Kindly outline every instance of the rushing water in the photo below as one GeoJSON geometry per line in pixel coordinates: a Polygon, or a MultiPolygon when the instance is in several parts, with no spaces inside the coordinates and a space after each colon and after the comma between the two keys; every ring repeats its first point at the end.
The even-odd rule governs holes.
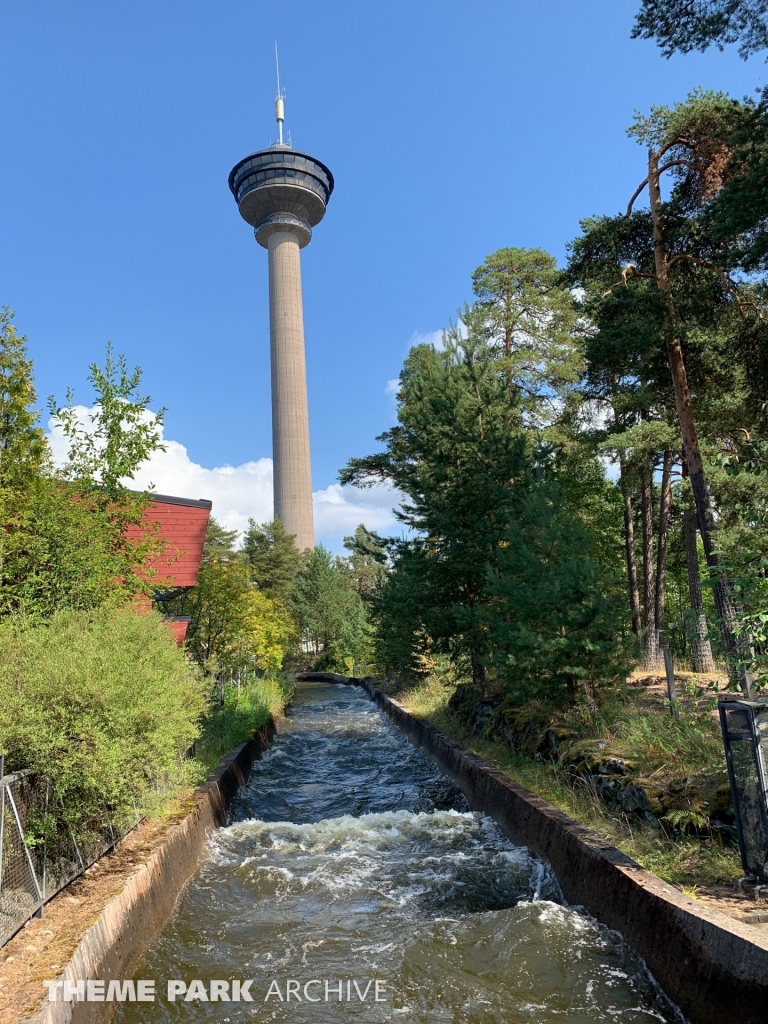
{"type": "Polygon", "coordinates": [[[345,687],[303,684],[273,747],[256,764],[233,809],[232,824],[212,837],[208,859],[184,890],[175,915],[144,958],[135,978],[157,979],[157,1002],[121,1004],[118,1021],[293,1021],[299,1022],[382,1021],[528,1024],[669,1021],[681,1019],[621,939],[563,903],[556,882],[542,862],[507,840],[491,819],[469,811],[458,789],[402,737],[360,690],[345,687]],[[211,979],[251,979],[252,1002],[167,1001],[166,979],[201,980],[187,995],[210,995],[211,979]]]}

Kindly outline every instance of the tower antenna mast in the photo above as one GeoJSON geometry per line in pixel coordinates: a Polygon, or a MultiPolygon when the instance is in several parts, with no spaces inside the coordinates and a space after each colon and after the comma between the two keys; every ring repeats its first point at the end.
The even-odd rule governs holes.
{"type": "Polygon", "coordinates": [[[279,144],[283,146],[284,99],[284,91],[281,91],[279,73],[279,67],[278,46],[275,40],[276,73],[277,77],[276,116],[279,129],[279,144]]]}

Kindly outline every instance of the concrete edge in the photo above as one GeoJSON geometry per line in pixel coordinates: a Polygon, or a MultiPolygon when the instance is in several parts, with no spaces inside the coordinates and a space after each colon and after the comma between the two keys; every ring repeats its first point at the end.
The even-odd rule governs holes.
{"type": "MultiPolygon", "coordinates": [[[[170,829],[163,843],[129,879],[122,891],[107,902],[95,923],[86,931],[59,978],[73,983],[80,979],[129,979],[142,953],[170,916],[182,887],[197,868],[210,831],[225,824],[229,807],[237,792],[247,779],[253,764],[270,745],[277,730],[271,719],[249,740],[230,751],[193,795],[194,807],[184,818],[170,829]]],[[[45,1001],[35,1014],[25,1020],[31,1024],[104,1024],[119,1006],[117,1002],[59,1002],[45,1001]]]]}
{"type": "Polygon", "coordinates": [[[765,1024],[768,1017],[768,936],[685,896],[583,826],[429,724],[412,716],[404,706],[378,688],[372,680],[343,677],[336,680],[360,686],[415,746],[422,748],[461,788],[472,809],[490,814],[514,843],[527,847],[551,865],[567,901],[584,909],[602,923],[620,933],[645,962],[657,982],[693,1024],[709,1024],[717,1020],[737,1020],[742,1024],[765,1024]]]}

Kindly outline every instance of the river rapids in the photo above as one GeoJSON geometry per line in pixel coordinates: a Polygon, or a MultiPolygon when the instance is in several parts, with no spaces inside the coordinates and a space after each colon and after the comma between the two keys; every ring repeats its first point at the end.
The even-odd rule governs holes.
{"type": "Polygon", "coordinates": [[[414,749],[359,689],[334,685],[299,684],[293,705],[271,749],[257,763],[233,806],[230,825],[211,837],[208,857],[183,891],[171,920],[146,954],[134,977],[158,979],[155,1003],[121,1003],[116,1021],[185,1021],[402,1022],[473,1024],[586,1024],[683,1020],[621,937],[565,903],[549,868],[525,849],[513,845],[489,817],[470,812],[460,792],[421,751],[414,749]],[[250,1001],[210,1001],[212,979],[250,981],[250,1001]],[[191,998],[166,999],[167,979],[182,979],[191,998]]]}

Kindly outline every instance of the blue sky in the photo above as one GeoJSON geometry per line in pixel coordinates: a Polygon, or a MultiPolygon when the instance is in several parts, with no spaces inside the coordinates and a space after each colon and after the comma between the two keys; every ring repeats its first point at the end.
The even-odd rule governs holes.
{"type": "Polygon", "coordinates": [[[2,159],[0,163],[0,302],[16,309],[18,329],[28,336],[41,398],[74,385],[77,399],[88,405],[87,364],[102,359],[107,339],[144,369],[146,389],[167,410],[166,437],[175,443],[172,460],[151,467],[156,486],[208,488],[220,515],[233,525],[268,517],[271,443],[266,255],[238,214],[226,181],[237,160],[275,140],[273,45],[278,40],[292,143],[328,163],[337,181],[328,212],[302,256],[314,488],[319,492],[318,534],[335,547],[359,518],[386,528],[388,499],[343,494],[334,486],[338,469],[350,456],[368,454],[395,414],[390,387],[414,338],[440,330],[470,294],[470,272],[501,245],[541,246],[562,259],[582,217],[620,209],[643,176],[644,153],[624,133],[634,110],[681,99],[696,85],[745,96],[766,81],[761,58],[743,63],[733,50],[663,60],[654,43],[629,40],[637,0],[554,0],[546,4],[512,0],[285,3],[133,0],[6,3],[0,4],[2,159]]]}

